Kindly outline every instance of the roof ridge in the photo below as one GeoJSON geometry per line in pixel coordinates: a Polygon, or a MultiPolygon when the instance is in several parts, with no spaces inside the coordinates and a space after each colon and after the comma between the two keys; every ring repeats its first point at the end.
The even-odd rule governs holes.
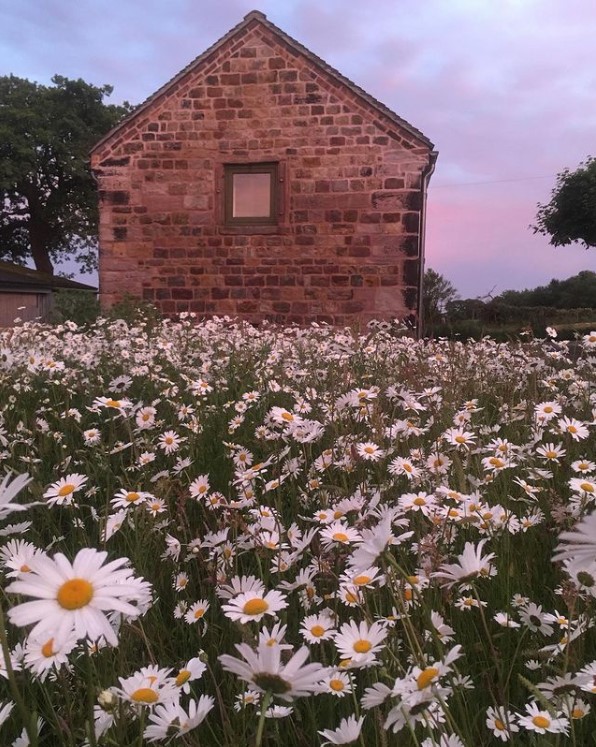
{"type": "Polygon", "coordinates": [[[434,145],[424,134],[384,104],[371,95],[324,60],[270,21],[265,14],[257,10],[253,10],[245,15],[243,19],[209,47],[189,63],[173,77],[147,98],[96,143],[90,151],[94,153],[124,127],[133,120],[176,83],[197,67],[229,40],[243,29],[248,27],[254,22],[263,26],[281,38],[298,52],[322,69],[327,73],[338,80],[382,114],[400,126],[432,149],[434,145]]]}

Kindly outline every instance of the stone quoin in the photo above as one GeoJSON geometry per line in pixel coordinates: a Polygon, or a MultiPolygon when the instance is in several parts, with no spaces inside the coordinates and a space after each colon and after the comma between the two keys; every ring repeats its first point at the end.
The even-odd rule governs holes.
{"type": "Polygon", "coordinates": [[[163,313],[196,312],[198,316],[228,315],[256,323],[266,318],[274,322],[363,324],[372,319],[418,319],[421,279],[423,273],[426,190],[438,153],[424,135],[273,24],[261,12],[254,11],[129,115],[93,148],[90,162],[98,183],[100,206],[99,284],[102,306],[109,307],[128,293],[155,304],[163,313]]]}

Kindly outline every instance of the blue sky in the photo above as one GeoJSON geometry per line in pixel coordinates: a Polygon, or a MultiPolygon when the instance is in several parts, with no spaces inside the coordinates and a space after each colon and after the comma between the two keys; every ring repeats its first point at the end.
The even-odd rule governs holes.
{"type": "Polygon", "coordinates": [[[530,287],[596,267],[596,249],[586,251],[578,246],[555,248],[527,227],[535,218],[537,202],[547,202],[557,173],[593,154],[596,125],[596,3],[591,0],[380,0],[370,3],[355,0],[101,0],[0,0],[0,71],[48,84],[55,73],[115,87],[111,100],[140,103],[242,19],[252,9],[262,10],[269,19],[422,131],[435,143],[440,155],[430,187],[426,263],[447,276],[464,297],[498,293],[506,289],[530,287]]]}

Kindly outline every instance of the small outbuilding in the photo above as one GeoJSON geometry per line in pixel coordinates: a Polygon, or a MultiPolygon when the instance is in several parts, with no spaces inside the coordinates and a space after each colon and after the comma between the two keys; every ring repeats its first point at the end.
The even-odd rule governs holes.
{"type": "Polygon", "coordinates": [[[418,318],[423,267],[426,192],[437,154],[430,139],[273,24],[261,12],[254,11],[136,109],[94,147],[90,161],[99,186],[100,212],[99,282],[101,303],[108,307],[129,293],[156,304],[166,315],[190,310],[200,316],[229,315],[250,321],[364,323],[371,319],[418,318]]]}
{"type": "Polygon", "coordinates": [[[54,292],[64,290],[79,290],[97,294],[97,288],[61,277],[52,275],[4,261],[0,261],[0,327],[12,327],[16,318],[25,321],[30,321],[34,320],[47,321],[53,306],[54,292]]]}

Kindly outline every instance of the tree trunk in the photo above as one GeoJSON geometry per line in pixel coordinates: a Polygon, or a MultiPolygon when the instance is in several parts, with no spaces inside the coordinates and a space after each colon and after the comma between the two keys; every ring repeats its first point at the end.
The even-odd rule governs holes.
{"type": "Polygon", "coordinates": [[[42,222],[37,221],[32,218],[29,222],[29,237],[31,249],[31,254],[37,270],[43,272],[53,275],[54,269],[47,250],[47,236],[48,232],[42,222]]]}

